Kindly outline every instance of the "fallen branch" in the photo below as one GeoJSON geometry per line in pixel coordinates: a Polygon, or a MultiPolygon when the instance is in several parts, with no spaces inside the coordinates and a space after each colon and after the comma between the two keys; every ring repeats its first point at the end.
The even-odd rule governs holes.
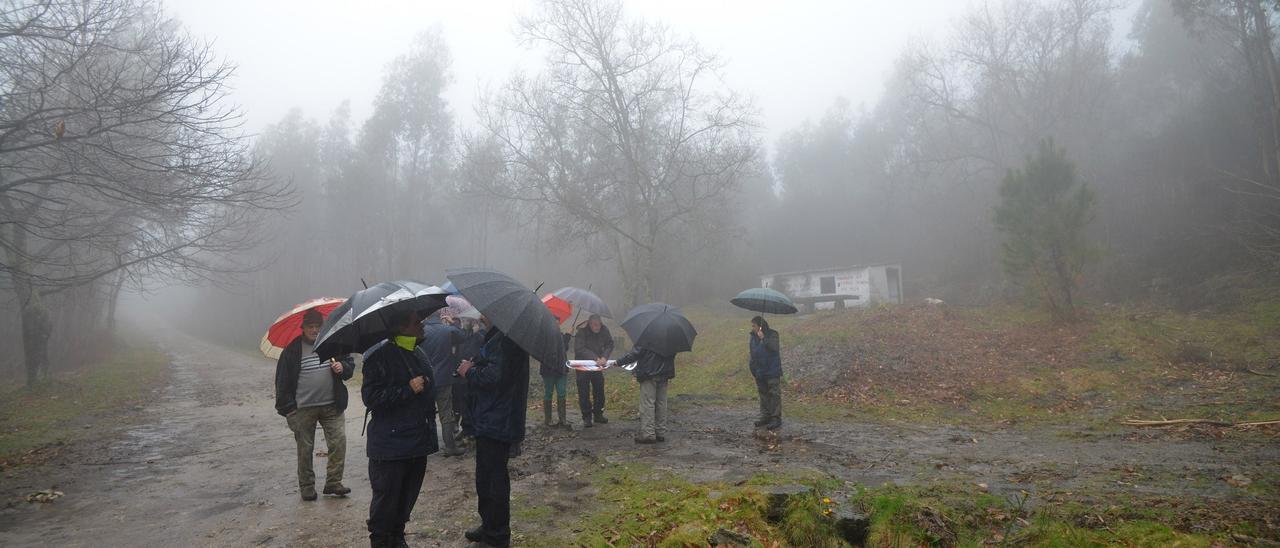
{"type": "Polygon", "coordinates": [[[1146,420],[1128,419],[1121,422],[1125,425],[1140,427],[1158,427],[1179,425],[1186,424],[1203,424],[1215,426],[1238,428],[1280,424],[1280,420],[1255,421],[1235,423],[1208,419],[1182,419],[1160,420],[1146,420]]]}
{"type": "Polygon", "coordinates": [[[1280,376],[1275,374],[1267,373],[1255,370],[1251,368],[1246,367],[1245,370],[1249,373],[1261,376],[1270,377],[1275,377],[1280,376]]]}

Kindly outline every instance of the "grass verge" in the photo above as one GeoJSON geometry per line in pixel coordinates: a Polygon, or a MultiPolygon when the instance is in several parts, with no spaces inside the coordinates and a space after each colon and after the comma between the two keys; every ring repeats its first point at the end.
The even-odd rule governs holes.
{"type": "Polygon", "coordinates": [[[60,445],[95,436],[104,430],[112,417],[152,399],[153,390],[164,384],[167,377],[168,356],[134,340],[117,340],[114,350],[97,364],[74,371],[58,374],[42,381],[32,388],[16,387],[6,389],[0,396],[5,405],[0,406],[0,468],[40,461],[40,448],[60,445]]]}

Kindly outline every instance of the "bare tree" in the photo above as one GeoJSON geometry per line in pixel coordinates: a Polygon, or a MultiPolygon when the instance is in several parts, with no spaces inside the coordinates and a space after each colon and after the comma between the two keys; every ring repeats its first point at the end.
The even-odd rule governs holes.
{"type": "Polygon", "coordinates": [[[690,239],[722,237],[725,227],[703,213],[722,204],[752,167],[757,152],[752,109],[747,101],[719,86],[720,61],[690,41],[680,39],[659,24],[626,19],[620,1],[545,0],[535,14],[520,21],[519,36],[527,46],[547,48],[547,72],[535,78],[518,76],[478,110],[482,126],[499,145],[500,178],[479,182],[482,191],[529,206],[526,211],[555,214],[548,236],[561,243],[581,241],[615,260],[631,304],[656,297],[656,270],[678,234],[690,239]]]}
{"type": "Polygon", "coordinates": [[[85,1],[39,0],[8,5],[0,15],[0,220],[0,267],[21,308],[28,384],[47,368],[47,344],[52,326],[43,298],[56,292],[121,275],[193,281],[254,267],[234,262],[233,253],[256,243],[261,236],[253,227],[266,210],[290,205],[288,187],[274,181],[250,152],[248,140],[239,132],[240,115],[224,98],[233,67],[217,60],[210,48],[183,35],[176,23],[163,17],[153,3],[123,0],[85,1]]]}

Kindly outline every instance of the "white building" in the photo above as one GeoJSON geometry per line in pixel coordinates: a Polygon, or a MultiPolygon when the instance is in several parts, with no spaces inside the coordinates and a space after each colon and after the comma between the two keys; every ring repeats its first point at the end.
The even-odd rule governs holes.
{"type": "Polygon", "coordinates": [[[903,302],[901,278],[901,268],[899,264],[882,264],[878,265],[843,267],[763,275],[761,279],[762,287],[774,289],[787,295],[802,309],[815,310],[863,306],[868,306],[873,303],[888,303],[899,304],[903,302]]]}

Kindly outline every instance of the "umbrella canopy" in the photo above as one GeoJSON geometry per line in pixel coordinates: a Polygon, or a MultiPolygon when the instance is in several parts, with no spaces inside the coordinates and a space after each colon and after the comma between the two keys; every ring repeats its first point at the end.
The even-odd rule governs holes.
{"type": "Polygon", "coordinates": [[[541,363],[562,365],[565,361],[565,344],[559,329],[559,323],[535,293],[507,275],[493,270],[469,268],[451,270],[446,273],[447,277],[470,303],[495,326],[541,363]]]}
{"type": "Polygon", "coordinates": [[[555,318],[559,324],[563,324],[568,319],[572,313],[572,307],[570,303],[552,294],[549,294],[542,297],[541,300],[555,318]]]}
{"type": "Polygon", "coordinates": [[[315,309],[323,316],[327,317],[335,308],[344,303],[345,299],[329,297],[308,300],[295,306],[275,320],[264,335],[260,344],[260,349],[267,358],[278,359],[283,349],[301,334],[301,326],[303,317],[307,311],[315,309]]]}
{"type": "Polygon", "coordinates": [[[603,317],[612,318],[612,314],[607,305],[600,297],[588,290],[574,287],[565,287],[553,292],[554,295],[566,301],[575,307],[590,314],[597,314],[603,317]]]}
{"type": "Polygon", "coordinates": [[[455,285],[450,281],[445,281],[447,282],[439,287],[446,292],[451,295],[460,295],[460,292],[457,290],[455,285]]]}
{"type": "Polygon", "coordinates": [[[693,341],[697,334],[696,330],[678,308],[662,303],[650,303],[638,306],[629,311],[621,324],[632,340],[635,346],[643,347],[665,356],[671,357],[680,352],[692,350],[693,341]]]}
{"type": "Polygon", "coordinates": [[[458,318],[479,319],[480,313],[464,298],[458,295],[449,295],[446,299],[448,313],[453,317],[458,318]]]}
{"type": "Polygon", "coordinates": [[[386,337],[388,328],[386,320],[390,314],[404,310],[417,310],[424,317],[445,306],[447,293],[440,288],[409,280],[393,282],[384,282],[355,293],[331,313],[322,326],[316,342],[315,350],[322,360],[346,354],[362,352],[386,337]]]}
{"type": "Polygon", "coordinates": [[[797,313],[798,309],[788,297],[780,292],[769,288],[752,288],[741,292],[729,301],[734,305],[744,309],[763,313],[780,314],[792,314],[797,313]]]}

